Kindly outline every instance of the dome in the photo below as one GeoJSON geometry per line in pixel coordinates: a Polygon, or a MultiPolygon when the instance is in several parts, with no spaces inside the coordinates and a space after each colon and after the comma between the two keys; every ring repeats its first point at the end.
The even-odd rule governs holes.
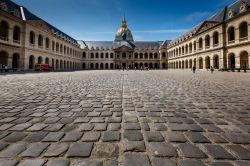
{"type": "Polygon", "coordinates": [[[116,33],[115,40],[116,41],[122,41],[126,40],[129,41],[133,41],[133,36],[131,32],[127,27],[125,17],[122,22],[122,24],[121,28],[118,29],[116,33]]]}

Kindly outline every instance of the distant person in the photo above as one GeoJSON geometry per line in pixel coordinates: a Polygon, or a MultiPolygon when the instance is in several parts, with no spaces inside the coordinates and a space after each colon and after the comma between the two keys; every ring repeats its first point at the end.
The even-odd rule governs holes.
{"type": "Polygon", "coordinates": [[[212,65],[210,68],[212,75],[214,70],[213,66],[212,65]]]}
{"type": "Polygon", "coordinates": [[[196,69],[195,65],[193,68],[193,73],[195,73],[196,69]]]}

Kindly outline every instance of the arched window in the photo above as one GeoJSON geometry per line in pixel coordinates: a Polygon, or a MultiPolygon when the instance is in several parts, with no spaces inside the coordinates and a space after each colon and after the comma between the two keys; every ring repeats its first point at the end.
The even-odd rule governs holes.
{"type": "Polygon", "coordinates": [[[55,48],[55,43],[56,42],[52,41],[52,48],[53,52],[55,48]]]}
{"type": "Polygon", "coordinates": [[[103,59],[104,58],[104,54],[102,52],[101,54],[101,59],[103,59]]]}
{"type": "Polygon", "coordinates": [[[113,58],[113,53],[111,53],[110,56],[110,58],[113,58]]]}
{"type": "Polygon", "coordinates": [[[235,39],[235,31],[234,27],[230,27],[228,30],[228,40],[229,42],[233,42],[235,39]]]}
{"type": "Polygon", "coordinates": [[[219,41],[219,33],[217,31],[213,33],[213,44],[214,46],[218,45],[219,41]]]}
{"type": "Polygon", "coordinates": [[[40,35],[38,37],[38,46],[43,46],[43,37],[44,36],[40,35]]]}
{"type": "Polygon", "coordinates": [[[50,46],[50,41],[48,37],[47,36],[45,41],[46,45],[46,48],[49,48],[50,46]]]}
{"type": "Polygon", "coordinates": [[[9,29],[9,24],[5,21],[1,21],[0,26],[0,39],[3,40],[8,41],[8,37],[9,31],[8,33],[9,29]]]}
{"type": "Polygon", "coordinates": [[[64,54],[66,54],[66,50],[67,52],[66,46],[64,46],[64,54]]]}
{"type": "Polygon", "coordinates": [[[138,53],[135,53],[135,59],[138,59],[138,53]]]}
{"type": "Polygon", "coordinates": [[[140,59],[143,59],[143,53],[140,53],[140,59]]]}
{"type": "Polygon", "coordinates": [[[186,55],[188,52],[188,45],[186,43],[185,50],[186,55]]]}
{"type": "Polygon", "coordinates": [[[203,39],[201,38],[199,38],[199,49],[202,49],[203,47],[203,39]]]}
{"type": "Polygon", "coordinates": [[[30,44],[34,45],[35,43],[35,34],[32,30],[30,33],[30,37],[29,35],[30,39],[30,44]]]}
{"type": "Polygon", "coordinates": [[[91,54],[91,59],[93,59],[94,58],[94,54],[92,52],[91,54]]]}
{"type": "Polygon", "coordinates": [[[154,59],[158,59],[158,54],[156,53],[154,53],[154,59]]]}
{"type": "Polygon", "coordinates": [[[210,36],[208,34],[205,38],[205,47],[208,48],[210,47],[210,36]]]}
{"type": "Polygon", "coordinates": [[[239,26],[239,33],[240,37],[239,35],[240,39],[248,37],[248,26],[247,22],[242,22],[239,26]]]}
{"type": "Polygon", "coordinates": [[[162,58],[166,59],[164,58],[166,58],[166,53],[164,51],[162,54],[162,58]]]}
{"type": "Polygon", "coordinates": [[[107,52],[105,55],[106,60],[107,59],[109,58],[109,54],[107,52]]]}
{"type": "Polygon", "coordinates": [[[194,51],[196,51],[196,41],[194,41],[194,51]]]}
{"type": "Polygon", "coordinates": [[[148,59],[148,54],[146,52],[144,55],[145,60],[146,59],[148,59]]]}
{"type": "Polygon", "coordinates": [[[56,46],[56,52],[60,51],[59,50],[59,43],[57,41],[56,46]]]}
{"type": "Polygon", "coordinates": [[[86,58],[86,52],[83,52],[82,54],[82,58],[86,58]]]}
{"type": "Polygon", "coordinates": [[[182,48],[182,55],[184,55],[185,49],[183,45],[182,48]]]}
{"type": "Polygon", "coordinates": [[[13,30],[13,42],[14,42],[20,43],[20,36],[21,32],[20,34],[20,28],[17,26],[15,26],[13,30]]]}
{"type": "Polygon", "coordinates": [[[64,45],[60,44],[60,53],[64,52],[63,51],[63,46],[64,45]]]}
{"type": "Polygon", "coordinates": [[[189,51],[191,54],[192,50],[192,43],[190,43],[189,46],[189,51]]]}
{"type": "Polygon", "coordinates": [[[97,52],[96,54],[96,58],[99,58],[99,54],[97,52]]]}

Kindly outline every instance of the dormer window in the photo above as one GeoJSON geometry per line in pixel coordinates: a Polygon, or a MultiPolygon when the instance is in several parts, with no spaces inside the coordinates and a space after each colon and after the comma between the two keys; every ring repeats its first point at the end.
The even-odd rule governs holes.
{"type": "Polygon", "coordinates": [[[241,3],[240,9],[240,13],[247,11],[248,6],[247,2],[246,2],[242,0],[241,3]]]}
{"type": "Polygon", "coordinates": [[[232,9],[230,9],[228,15],[229,18],[233,18],[231,17],[235,16],[235,11],[232,9]]]}
{"type": "Polygon", "coordinates": [[[0,9],[6,11],[7,13],[8,9],[7,4],[4,2],[0,4],[0,9]]]}

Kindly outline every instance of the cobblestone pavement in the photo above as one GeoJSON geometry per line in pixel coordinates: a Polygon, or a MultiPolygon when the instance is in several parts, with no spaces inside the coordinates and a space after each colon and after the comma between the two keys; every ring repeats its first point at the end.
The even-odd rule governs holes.
{"type": "Polygon", "coordinates": [[[44,165],[51,166],[114,166],[118,165],[133,166],[172,166],[176,165],[185,166],[201,166],[205,165],[222,166],[229,166],[233,165],[244,166],[250,166],[250,75],[245,73],[220,73],[200,72],[193,74],[189,71],[168,70],[170,71],[86,71],[73,72],[28,74],[0,76],[0,166],[40,166],[44,165]]]}

